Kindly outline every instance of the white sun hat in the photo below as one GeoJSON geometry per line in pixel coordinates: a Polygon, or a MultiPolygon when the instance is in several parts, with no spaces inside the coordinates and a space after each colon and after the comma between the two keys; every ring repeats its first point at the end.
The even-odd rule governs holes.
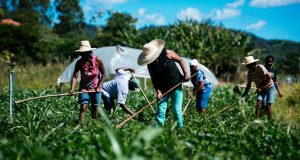
{"type": "Polygon", "coordinates": [[[90,44],[88,40],[82,40],[84,41],[80,41],[80,48],[74,52],[84,52],[91,51],[97,48],[91,48],[90,44]]]}
{"type": "Polygon", "coordinates": [[[241,64],[246,65],[259,61],[259,59],[254,59],[254,57],[252,56],[248,56],[244,58],[244,62],[241,64]]]}
{"type": "Polygon", "coordinates": [[[197,59],[192,59],[189,63],[190,66],[199,66],[200,65],[197,59]]]}
{"type": "Polygon", "coordinates": [[[142,66],[145,65],[152,63],[154,60],[158,58],[164,47],[165,43],[165,41],[161,39],[155,39],[148,43],[143,46],[143,51],[139,56],[137,60],[137,63],[142,66]]]}

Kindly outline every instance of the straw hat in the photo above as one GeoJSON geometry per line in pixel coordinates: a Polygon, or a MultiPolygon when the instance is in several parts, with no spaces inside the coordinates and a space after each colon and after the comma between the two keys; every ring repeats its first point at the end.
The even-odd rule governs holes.
{"type": "Polygon", "coordinates": [[[199,66],[199,63],[197,59],[192,59],[189,63],[190,66],[199,66]]]}
{"type": "Polygon", "coordinates": [[[248,56],[244,58],[244,62],[241,64],[246,65],[259,61],[259,59],[254,59],[254,57],[252,56],[248,56]]]}
{"type": "Polygon", "coordinates": [[[139,56],[137,62],[140,65],[146,65],[151,63],[156,59],[158,58],[160,54],[164,47],[165,43],[165,41],[161,39],[155,39],[148,43],[143,46],[143,51],[139,56]]]}
{"type": "Polygon", "coordinates": [[[97,48],[91,48],[90,44],[88,40],[82,40],[84,41],[80,41],[80,45],[81,44],[79,49],[74,52],[84,52],[91,51],[97,48]]]}

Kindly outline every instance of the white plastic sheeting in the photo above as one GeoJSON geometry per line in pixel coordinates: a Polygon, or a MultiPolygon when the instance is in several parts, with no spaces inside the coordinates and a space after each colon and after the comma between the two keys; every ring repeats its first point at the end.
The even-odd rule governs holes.
{"type": "MultiPolygon", "coordinates": [[[[150,77],[148,70],[146,66],[141,66],[137,64],[137,60],[139,55],[142,51],[143,50],[131,48],[119,46],[110,46],[108,47],[104,47],[98,48],[93,51],[93,54],[100,58],[103,62],[106,69],[107,75],[115,74],[115,70],[118,68],[123,67],[127,67],[134,68],[136,72],[133,74],[137,77],[147,78],[151,78],[150,77]]],[[[57,81],[58,85],[62,83],[67,83],[71,82],[72,77],[75,66],[75,64],[79,58],[77,58],[67,67],[59,77],[57,81]]],[[[215,76],[209,69],[202,65],[200,65],[200,69],[204,72],[207,78],[212,84],[216,85],[219,83],[216,77],[215,76]]],[[[185,62],[186,66],[189,72],[189,63],[190,59],[186,58],[183,58],[185,62]]],[[[189,83],[185,83],[185,85],[190,86],[192,86],[191,82],[187,82],[189,83]]],[[[80,79],[80,73],[78,79],[79,81],[80,79]]],[[[178,63],[177,66],[180,68],[178,63]]]]}

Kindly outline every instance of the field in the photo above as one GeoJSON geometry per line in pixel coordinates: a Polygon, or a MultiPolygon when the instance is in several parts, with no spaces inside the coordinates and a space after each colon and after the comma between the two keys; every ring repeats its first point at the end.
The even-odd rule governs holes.
{"type": "MultiPolygon", "coordinates": [[[[215,87],[208,108],[208,113],[204,115],[198,115],[193,108],[195,101],[191,103],[184,117],[184,129],[171,130],[174,123],[171,110],[167,113],[166,125],[162,128],[152,128],[153,116],[149,107],[140,117],[129,122],[120,129],[115,129],[116,125],[123,121],[128,116],[118,108],[115,114],[109,115],[102,111],[101,117],[97,120],[91,119],[90,111],[87,115],[87,124],[79,125],[75,122],[78,116],[79,110],[76,97],[70,97],[52,98],[27,102],[18,105],[19,110],[15,112],[11,121],[8,115],[8,88],[2,86],[0,96],[1,105],[0,110],[0,159],[300,159],[300,104],[299,100],[300,84],[295,84],[291,86],[285,85],[281,86],[285,95],[282,99],[278,99],[273,108],[274,119],[270,121],[265,117],[261,119],[256,119],[254,114],[255,106],[255,96],[250,97],[244,102],[239,102],[239,96],[232,92],[233,85],[229,84],[215,87]],[[231,106],[231,108],[220,113],[222,109],[231,106]]],[[[15,100],[55,93],[55,79],[64,67],[56,66],[56,72],[52,70],[54,66],[42,67],[29,66],[21,69],[16,69],[16,81],[15,100]],[[25,75],[24,71],[34,70],[33,68],[43,71],[30,71],[25,75]]],[[[132,110],[137,111],[147,104],[140,93],[133,92],[126,103],[132,110]]],[[[155,95],[151,88],[147,88],[146,93],[149,99],[153,99],[155,95]]],[[[183,107],[187,102],[188,96],[185,91],[183,107]]]]}

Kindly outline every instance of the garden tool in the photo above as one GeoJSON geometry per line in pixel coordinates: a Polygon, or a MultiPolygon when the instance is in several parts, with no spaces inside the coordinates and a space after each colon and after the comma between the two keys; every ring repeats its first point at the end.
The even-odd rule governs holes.
{"type": "MultiPolygon", "coordinates": [[[[233,92],[240,95],[242,94],[240,90],[240,88],[246,88],[246,86],[241,85],[237,85],[233,88],[233,92]]],[[[256,88],[255,87],[251,87],[251,89],[255,89],[256,91],[256,88]]],[[[277,93],[274,94],[279,95],[277,93]]]]}
{"type": "MultiPolygon", "coordinates": [[[[126,119],[121,123],[117,126],[117,128],[121,128],[123,125],[136,116],[140,113],[142,112],[151,105],[157,101],[157,98],[154,99],[147,105],[135,113],[131,116],[126,119]]],[[[164,93],[163,94],[162,96],[164,96],[171,92],[172,91],[183,83],[185,82],[183,81],[181,82],[180,82],[164,93]]],[[[191,78],[198,74],[198,73],[195,74],[190,77],[191,78]]]]}
{"type": "Polygon", "coordinates": [[[28,101],[39,99],[53,97],[69,96],[76,95],[82,93],[93,93],[96,91],[86,91],[84,92],[75,92],[71,94],[69,93],[57,94],[51,95],[47,95],[35,97],[25,99],[16,101],[14,101],[14,104],[16,104],[28,101]]]}
{"type": "MultiPolygon", "coordinates": [[[[152,104],[151,106],[150,102],[146,96],[143,90],[140,85],[138,86],[144,97],[148,103],[149,105],[150,103],[150,106],[154,114],[155,114],[155,109],[154,111],[152,104]]],[[[134,79],[136,79],[136,77],[131,73],[134,79]]]]}

